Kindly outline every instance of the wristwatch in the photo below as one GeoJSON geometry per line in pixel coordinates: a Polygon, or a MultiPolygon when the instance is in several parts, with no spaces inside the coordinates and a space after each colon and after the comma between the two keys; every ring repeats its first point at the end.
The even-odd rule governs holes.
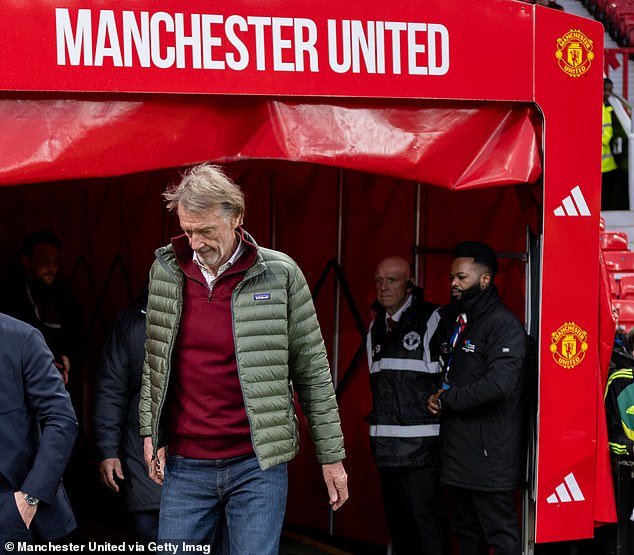
{"type": "Polygon", "coordinates": [[[39,499],[25,492],[24,497],[25,501],[28,505],[35,506],[39,503],[39,499]]]}

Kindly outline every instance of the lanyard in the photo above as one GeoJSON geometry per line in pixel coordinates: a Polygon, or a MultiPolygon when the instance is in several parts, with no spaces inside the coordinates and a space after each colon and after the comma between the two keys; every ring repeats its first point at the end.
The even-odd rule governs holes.
{"type": "Polygon", "coordinates": [[[458,317],[454,331],[450,339],[451,352],[445,368],[445,369],[442,387],[444,389],[448,389],[451,387],[451,383],[448,378],[448,376],[453,357],[459,338],[464,330],[466,326],[466,320],[462,313],[458,317]]]}

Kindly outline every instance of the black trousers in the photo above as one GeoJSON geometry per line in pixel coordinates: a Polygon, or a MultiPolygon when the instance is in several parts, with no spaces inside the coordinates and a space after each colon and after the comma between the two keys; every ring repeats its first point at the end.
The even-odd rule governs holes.
{"type": "Polygon", "coordinates": [[[439,469],[435,467],[382,467],[378,468],[387,522],[394,549],[396,555],[445,555],[449,553],[449,538],[446,512],[442,502],[442,494],[439,479],[439,469]]]}
{"type": "Polygon", "coordinates": [[[452,527],[459,539],[459,555],[489,555],[489,545],[493,548],[492,555],[521,555],[522,551],[520,526],[515,506],[515,492],[486,492],[476,491],[450,486],[449,494],[452,516],[452,527]]]}
{"type": "Polygon", "coordinates": [[[630,205],[628,189],[627,174],[617,169],[602,174],[601,203],[601,210],[628,210],[630,205]]]}

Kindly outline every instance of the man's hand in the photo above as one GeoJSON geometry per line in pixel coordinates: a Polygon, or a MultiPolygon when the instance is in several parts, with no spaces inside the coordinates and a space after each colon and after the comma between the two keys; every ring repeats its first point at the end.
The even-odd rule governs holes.
{"type": "Polygon", "coordinates": [[[156,484],[163,485],[164,474],[165,458],[166,455],[164,447],[158,449],[156,458],[153,458],[153,446],[151,437],[144,437],[144,456],[145,462],[148,468],[148,475],[156,484]]]}
{"type": "Polygon", "coordinates": [[[109,458],[102,460],[99,464],[99,475],[101,483],[118,494],[120,488],[115,478],[119,480],[124,480],[125,478],[122,469],[121,463],[119,458],[109,458]]]}
{"type": "Polygon", "coordinates": [[[62,355],[61,358],[62,359],[61,363],[57,362],[54,363],[60,372],[62,376],[64,384],[67,385],[69,380],[70,363],[69,359],[66,355],[62,355]]]}
{"type": "Polygon", "coordinates": [[[24,498],[25,493],[21,491],[15,491],[14,496],[15,500],[18,511],[27,529],[29,529],[32,521],[37,511],[38,505],[31,505],[27,503],[24,498]]]}
{"type": "Polygon", "coordinates": [[[326,464],[322,465],[323,476],[328,490],[330,504],[333,510],[336,510],[342,506],[349,497],[347,483],[347,475],[341,461],[336,463],[326,464]]]}
{"type": "Polygon", "coordinates": [[[443,392],[443,389],[438,389],[437,392],[430,396],[427,400],[427,410],[433,415],[438,417],[441,413],[441,409],[440,404],[438,400],[440,396],[443,392]]]}

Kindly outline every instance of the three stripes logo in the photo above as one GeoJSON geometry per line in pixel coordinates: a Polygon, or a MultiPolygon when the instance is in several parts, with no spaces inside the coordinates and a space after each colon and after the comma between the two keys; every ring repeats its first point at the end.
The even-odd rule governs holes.
{"type": "Polygon", "coordinates": [[[590,216],[591,214],[584,197],[579,186],[576,186],[569,192],[572,193],[564,198],[561,205],[554,210],[554,216],[590,216]]]}
{"type": "Polygon", "coordinates": [[[564,481],[555,488],[555,492],[547,498],[547,502],[550,504],[585,501],[585,498],[572,472],[564,478],[564,481]]]}

